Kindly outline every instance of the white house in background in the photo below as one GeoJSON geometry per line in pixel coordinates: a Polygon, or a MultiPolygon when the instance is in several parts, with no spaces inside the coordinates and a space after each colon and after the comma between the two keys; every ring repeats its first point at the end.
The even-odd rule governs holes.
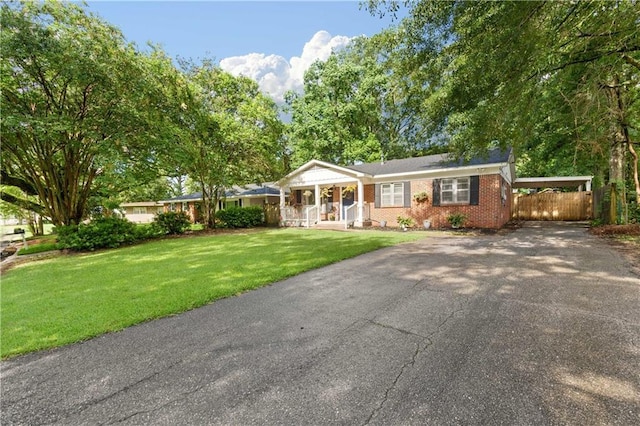
{"type": "Polygon", "coordinates": [[[163,205],[161,202],[151,201],[143,201],[141,202],[136,202],[122,203],[121,208],[123,209],[125,218],[130,221],[136,223],[151,223],[157,213],[163,213],[163,205]]]}

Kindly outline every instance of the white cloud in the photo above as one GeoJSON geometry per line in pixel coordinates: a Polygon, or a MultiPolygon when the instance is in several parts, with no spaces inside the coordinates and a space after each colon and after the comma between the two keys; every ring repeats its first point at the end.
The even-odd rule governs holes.
{"type": "Polygon", "coordinates": [[[304,73],[312,63],[319,59],[323,61],[329,58],[332,51],[345,47],[351,39],[345,36],[338,36],[332,37],[327,31],[319,31],[305,44],[300,57],[293,57],[288,60],[281,56],[275,55],[267,55],[260,53],[253,53],[246,55],[226,58],[219,61],[222,69],[234,75],[244,75],[257,81],[262,91],[268,94],[279,104],[284,103],[284,94],[289,90],[301,92],[303,88],[303,81],[304,73]]]}

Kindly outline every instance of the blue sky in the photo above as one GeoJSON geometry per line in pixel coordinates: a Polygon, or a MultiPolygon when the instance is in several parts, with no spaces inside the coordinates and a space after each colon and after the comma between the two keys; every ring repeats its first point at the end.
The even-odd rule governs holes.
{"type": "Polygon", "coordinates": [[[241,74],[254,78],[264,90],[280,102],[284,91],[291,89],[299,90],[303,72],[314,59],[326,59],[332,48],[341,48],[351,37],[362,35],[370,36],[389,26],[392,22],[389,17],[381,19],[360,8],[358,1],[172,1],[102,1],[87,1],[88,10],[121,29],[127,39],[142,47],[149,41],[160,44],[170,56],[197,59],[208,57],[220,62],[222,68],[236,75],[241,74]]]}
{"type": "Polygon", "coordinates": [[[318,30],[325,30],[334,36],[339,35],[351,37],[364,34],[372,35],[389,25],[390,19],[381,19],[365,10],[360,10],[358,1],[216,1],[102,1],[88,1],[89,9],[120,28],[128,39],[142,46],[148,41],[159,42],[172,57],[178,55],[195,59],[208,55],[220,60],[226,57],[254,53],[277,54],[287,58],[300,55],[303,46],[318,30]]]}

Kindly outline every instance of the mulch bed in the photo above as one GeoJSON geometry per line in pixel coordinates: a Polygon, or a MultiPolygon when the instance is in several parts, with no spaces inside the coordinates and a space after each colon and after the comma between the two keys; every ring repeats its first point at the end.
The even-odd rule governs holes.
{"type": "Polygon", "coordinates": [[[633,236],[640,236],[640,224],[629,224],[625,225],[605,225],[593,227],[589,230],[592,234],[602,236],[624,235],[633,236]]]}

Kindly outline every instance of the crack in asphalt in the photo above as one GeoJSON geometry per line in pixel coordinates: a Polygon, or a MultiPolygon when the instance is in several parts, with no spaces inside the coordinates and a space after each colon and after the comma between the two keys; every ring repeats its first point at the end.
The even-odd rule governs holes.
{"type": "Polygon", "coordinates": [[[183,363],[183,361],[181,360],[171,364],[148,375],[143,377],[137,381],[120,388],[113,392],[100,398],[87,401],[79,405],[77,409],[67,413],[63,416],[58,416],[61,418],[68,418],[75,414],[79,414],[91,407],[95,406],[113,398],[118,395],[126,392],[137,387],[141,384],[151,380],[166,371],[168,371],[183,363]]]}
{"type": "Polygon", "coordinates": [[[382,327],[388,329],[400,332],[400,333],[404,334],[418,337],[422,339],[427,339],[428,337],[408,330],[402,329],[386,324],[380,323],[376,321],[370,319],[366,319],[364,320],[374,325],[382,327]]]}
{"type": "Polygon", "coordinates": [[[198,392],[203,389],[206,385],[200,385],[193,389],[188,391],[182,392],[179,396],[168,401],[160,405],[147,410],[142,410],[134,412],[130,414],[115,421],[117,423],[122,423],[132,418],[140,415],[152,413],[162,409],[167,406],[181,400],[183,400],[189,396],[194,394],[198,392]]]}
{"type": "Polygon", "coordinates": [[[432,343],[430,339],[426,338],[424,339],[428,342],[421,348],[420,344],[416,344],[416,349],[413,354],[411,360],[403,364],[399,372],[391,384],[386,390],[382,399],[380,403],[371,413],[364,423],[364,425],[368,425],[371,421],[378,413],[383,407],[389,397],[390,392],[394,389],[404,373],[404,372],[409,366],[413,366],[420,352],[426,349],[432,343]]]}
{"type": "Polygon", "coordinates": [[[430,338],[441,331],[439,330],[452,318],[458,313],[464,311],[464,309],[454,309],[445,319],[438,324],[437,329],[427,336],[423,336],[412,332],[376,322],[370,319],[369,322],[375,325],[394,330],[406,335],[419,337],[423,339],[422,344],[416,342],[416,348],[410,360],[402,365],[398,374],[385,391],[383,396],[378,406],[374,408],[369,416],[362,425],[364,426],[369,425],[373,419],[382,409],[388,400],[391,392],[397,385],[406,370],[414,365],[419,354],[423,352],[434,343],[430,338]]]}

